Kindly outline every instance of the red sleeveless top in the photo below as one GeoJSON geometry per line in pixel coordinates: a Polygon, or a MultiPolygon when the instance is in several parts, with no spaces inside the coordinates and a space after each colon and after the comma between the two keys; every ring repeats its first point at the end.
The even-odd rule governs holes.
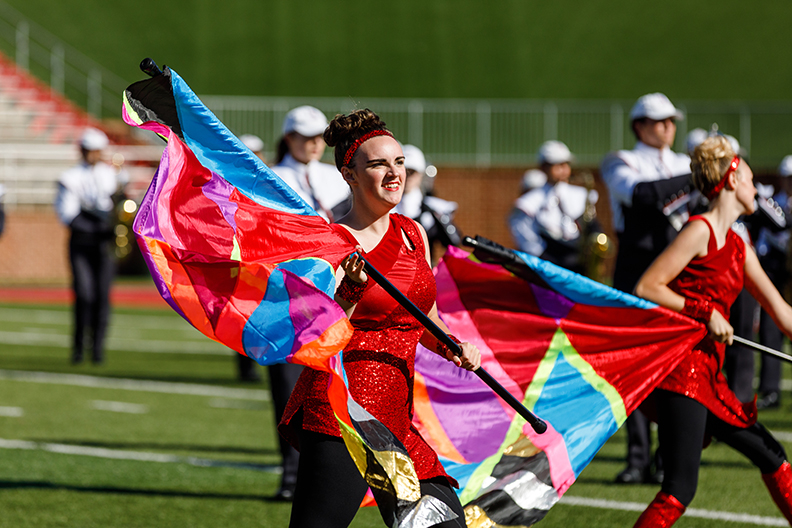
{"type": "MultiPolygon", "coordinates": [[[[687,396],[701,403],[718,418],[732,425],[746,428],[756,422],[756,408],[754,403],[742,404],[728,386],[722,371],[726,345],[705,337],[695,346],[693,351],[660,383],[659,388],[687,396]]],[[[708,220],[701,216],[694,216],[688,221],[704,220],[710,231],[707,256],[694,258],[669,285],[673,291],[687,298],[709,301],[728,320],[730,308],[743,288],[746,245],[744,241],[733,231],[729,230],[723,247],[718,249],[714,232],[708,220]]]]}
{"type": "MultiPolygon", "coordinates": [[[[423,480],[439,476],[446,477],[452,485],[457,486],[456,481],[446,474],[435,453],[412,424],[414,365],[417,344],[424,331],[423,326],[377,284],[369,280],[363,297],[356,306],[350,321],[354,329],[353,336],[342,354],[350,393],[355,400],[390,430],[405,446],[414,464],[418,478],[423,480]]],[[[378,245],[366,255],[366,259],[426,314],[430,311],[436,301],[436,288],[432,271],[426,261],[424,243],[415,222],[404,216],[392,212],[388,231],[378,245]],[[405,244],[402,232],[411,243],[405,244]]],[[[326,395],[329,374],[305,368],[292,393],[278,430],[293,445],[299,449],[295,428],[341,437],[340,431],[326,395]],[[302,409],[302,422],[293,419],[302,409]]],[[[332,224],[333,229],[353,245],[360,244],[351,233],[337,224],[332,224]]]]}

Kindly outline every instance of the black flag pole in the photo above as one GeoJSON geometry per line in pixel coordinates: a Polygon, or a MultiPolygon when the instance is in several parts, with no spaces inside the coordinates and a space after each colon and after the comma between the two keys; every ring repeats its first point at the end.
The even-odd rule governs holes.
{"type": "Polygon", "coordinates": [[[743,338],[736,335],[733,336],[733,341],[742,345],[749,347],[766,354],[779,358],[788,362],[792,363],[792,356],[786,354],[779,351],[754,342],[743,338]]]}
{"type": "MultiPolygon", "coordinates": [[[[450,348],[455,355],[460,356],[462,351],[460,346],[455,342],[433,321],[425,314],[363,257],[365,264],[365,272],[403,307],[411,314],[437,339],[450,348]]],[[[546,432],[547,424],[530,411],[483,368],[479,367],[474,373],[488,386],[530,424],[534,431],[540,434],[546,432]]]]}

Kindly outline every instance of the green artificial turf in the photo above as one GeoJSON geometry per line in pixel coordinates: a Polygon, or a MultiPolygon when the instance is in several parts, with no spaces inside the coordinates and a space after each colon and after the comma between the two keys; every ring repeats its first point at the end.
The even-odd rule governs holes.
{"type": "MultiPolygon", "coordinates": [[[[105,365],[68,365],[68,347],[0,344],[0,373],[13,371],[92,375],[107,378],[188,382],[212,389],[248,389],[225,397],[90,387],[64,383],[46,383],[0,378],[0,409],[22,408],[22,416],[0,416],[0,457],[0,527],[254,527],[287,526],[290,505],[268,500],[278,487],[279,477],[273,470],[279,460],[270,401],[261,398],[266,385],[237,383],[234,357],[225,355],[156,352],[157,346],[173,346],[168,341],[191,344],[209,343],[176,315],[166,310],[148,311],[125,309],[114,313],[111,335],[119,339],[148,341],[150,351],[110,350],[105,365]],[[108,458],[51,451],[66,448],[176,456],[175,461],[161,462],[108,458]],[[131,404],[145,413],[115,412],[95,408],[109,403],[131,404]],[[32,442],[35,449],[8,449],[8,440],[32,442]],[[135,334],[134,321],[147,330],[135,334]]],[[[704,451],[699,490],[690,508],[781,518],[751,464],[725,445],[715,443],[704,451]]],[[[613,484],[613,477],[622,469],[626,438],[622,430],[609,441],[566,494],[570,496],[647,504],[659,489],[656,485],[621,486],[613,484]]],[[[68,337],[67,308],[55,306],[18,306],[0,305],[0,341],[38,333],[68,337]]],[[[547,528],[631,526],[639,513],[559,503],[538,526],[547,528]]],[[[787,394],[781,409],[761,412],[760,419],[770,430],[792,433],[792,408],[787,394]]],[[[749,527],[755,524],[685,517],[678,522],[677,527],[749,527]]],[[[376,508],[361,509],[352,526],[362,528],[383,526],[376,508]]],[[[792,377],[787,366],[784,378],[792,377]]]]}

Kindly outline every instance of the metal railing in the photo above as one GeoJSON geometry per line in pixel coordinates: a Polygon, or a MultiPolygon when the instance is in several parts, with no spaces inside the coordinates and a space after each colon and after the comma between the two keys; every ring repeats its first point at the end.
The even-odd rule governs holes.
{"type": "MultiPolygon", "coordinates": [[[[607,152],[632,147],[635,141],[629,122],[629,111],[634,101],[580,100],[464,100],[420,99],[374,99],[271,97],[203,96],[203,100],[233,132],[257,134],[265,141],[270,159],[281,134],[281,123],[288,110],[298,105],[309,104],[323,110],[328,117],[366,106],[376,111],[400,140],[419,146],[434,164],[460,166],[525,166],[534,164],[539,146],[546,140],[557,139],[565,142],[575,154],[579,165],[596,166],[607,152]]],[[[792,103],[676,101],[687,117],[679,122],[675,150],[684,151],[686,131],[698,127],[708,129],[716,122],[721,132],[736,136],[755,166],[776,167],[784,155],[792,153],[792,103]]]]}
{"type": "MultiPolygon", "coordinates": [[[[0,146],[0,200],[8,210],[31,206],[51,206],[55,197],[57,181],[62,173],[79,162],[79,154],[75,145],[52,145],[40,144],[5,144],[0,146]]],[[[162,152],[162,146],[135,146],[111,145],[106,152],[106,161],[122,166],[129,179],[126,191],[131,198],[140,199],[150,182],[162,152]]]]}
{"type": "Polygon", "coordinates": [[[129,83],[62,41],[47,30],[29,19],[7,4],[0,0],[0,49],[13,59],[19,67],[29,71],[44,82],[48,82],[51,88],[87,110],[94,117],[119,116],[120,94],[129,83]]]}

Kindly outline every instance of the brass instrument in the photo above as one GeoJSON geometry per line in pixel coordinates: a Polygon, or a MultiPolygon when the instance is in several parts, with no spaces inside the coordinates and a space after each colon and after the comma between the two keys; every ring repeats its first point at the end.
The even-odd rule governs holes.
{"type": "Polygon", "coordinates": [[[579,222],[581,233],[579,240],[581,257],[585,275],[593,280],[604,283],[607,276],[605,263],[607,259],[612,258],[615,252],[615,248],[611,239],[602,229],[597,220],[596,203],[597,199],[591,200],[592,193],[595,189],[595,182],[593,174],[588,171],[582,171],[574,175],[574,183],[585,187],[588,192],[586,208],[584,213],[579,222]]]}

